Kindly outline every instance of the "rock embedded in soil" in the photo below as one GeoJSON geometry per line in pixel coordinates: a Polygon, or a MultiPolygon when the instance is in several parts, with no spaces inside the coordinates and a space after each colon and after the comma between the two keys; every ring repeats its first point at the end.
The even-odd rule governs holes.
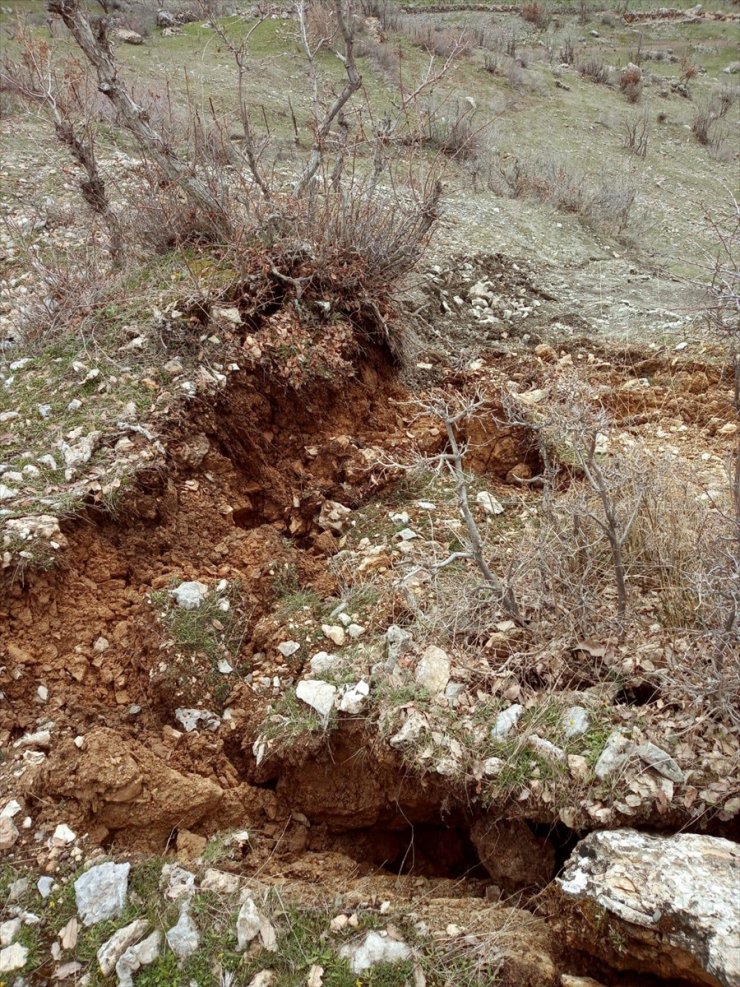
{"type": "Polygon", "coordinates": [[[97,961],[102,974],[107,977],[114,971],[116,964],[126,950],[140,939],[147,930],[149,924],[147,919],[139,918],[117,931],[97,950],[97,961]]]}
{"type": "Polygon", "coordinates": [[[196,952],[200,944],[200,938],[197,927],[185,908],[183,908],[176,924],[166,932],[166,940],[171,950],[182,963],[196,952]]]}
{"type": "Polygon", "coordinates": [[[14,940],[20,931],[22,924],[21,919],[17,917],[0,923],[0,947],[5,947],[12,944],[14,940]]]}
{"type": "Polygon", "coordinates": [[[0,974],[11,973],[22,969],[25,965],[28,959],[29,952],[28,948],[20,944],[16,943],[0,950],[0,974]]]}
{"type": "Polygon", "coordinates": [[[217,715],[207,710],[181,707],[175,710],[175,718],[182,726],[186,732],[190,733],[196,731],[201,725],[204,729],[214,732],[218,730],[220,726],[220,720],[217,715]]]}
{"type": "Polygon", "coordinates": [[[484,513],[490,516],[495,516],[504,513],[504,507],[493,495],[486,491],[480,491],[476,496],[476,503],[483,509],[484,513]]]}
{"type": "Polygon", "coordinates": [[[118,864],[107,862],[91,868],[75,881],[74,887],[77,908],[84,925],[90,926],[104,920],[116,918],[122,913],[126,903],[130,865],[126,863],[118,864]]]}
{"type": "Polygon", "coordinates": [[[446,653],[439,647],[431,645],[423,652],[415,673],[415,679],[416,683],[433,695],[439,695],[445,691],[450,677],[450,660],[446,653]]]}
{"type": "Polygon", "coordinates": [[[590,723],[588,712],[583,706],[575,705],[567,709],[564,713],[562,719],[562,724],[565,737],[570,739],[571,738],[585,734],[589,729],[590,723]]]}
{"type": "Polygon", "coordinates": [[[2,817],[0,820],[0,851],[8,851],[13,847],[19,838],[20,834],[12,819],[8,817],[2,817]]]}
{"type": "Polygon", "coordinates": [[[516,725],[524,711],[524,707],[519,704],[513,704],[497,715],[494,725],[491,729],[491,735],[492,739],[501,739],[507,736],[516,725]]]}
{"type": "Polygon", "coordinates": [[[371,930],[360,943],[352,943],[344,945],[339,952],[340,957],[349,960],[350,969],[353,974],[361,974],[367,972],[380,963],[392,964],[411,959],[412,955],[411,949],[405,942],[394,939],[371,930]]]}
{"type": "Polygon", "coordinates": [[[159,957],[161,949],[161,933],[158,929],[145,939],[136,945],[130,947],[125,951],[116,964],[115,971],[119,982],[117,987],[133,987],[134,982],[133,975],[143,966],[151,965],[159,957]]]}
{"type": "Polygon", "coordinates": [[[300,681],[296,689],[296,697],[317,712],[325,723],[328,719],[332,711],[337,693],[337,687],[322,680],[309,680],[300,681]]]}
{"type": "Polygon", "coordinates": [[[634,971],[672,981],[733,987],[740,983],[740,910],[737,906],[740,883],[740,848],[726,839],[694,834],[655,836],[628,829],[591,833],[579,843],[550,892],[554,917],[572,948],[595,957],[618,970],[634,971]]]}
{"type": "Polygon", "coordinates": [[[180,584],[171,592],[177,605],[181,608],[187,610],[193,610],[197,609],[201,606],[207,595],[209,590],[208,586],[198,581],[188,581],[180,584]]]}

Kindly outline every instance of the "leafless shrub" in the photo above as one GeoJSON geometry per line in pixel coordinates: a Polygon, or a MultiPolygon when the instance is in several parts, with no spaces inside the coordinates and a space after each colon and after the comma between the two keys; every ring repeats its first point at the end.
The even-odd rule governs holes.
{"type": "Polygon", "coordinates": [[[380,23],[384,31],[395,31],[399,29],[401,21],[402,14],[400,6],[395,0],[361,0],[360,5],[360,10],[365,17],[375,17],[380,23]]]}
{"type": "Polygon", "coordinates": [[[313,2],[299,4],[300,12],[307,36],[313,49],[317,52],[323,49],[328,49],[333,46],[340,32],[335,10],[331,2],[324,0],[313,0],[313,2]]]}
{"type": "Polygon", "coordinates": [[[524,158],[509,154],[495,156],[489,169],[489,186],[492,190],[515,197],[535,198],[548,203],[560,211],[577,214],[584,225],[605,232],[621,234],[629,227],[637,197],[637,187],[627,176],[619,174],[608,175],[595,182],[566,159],[545,156],[524,158]]]}
{"type": "Polygon", "coordinates": [[[475,107],[464,100],[457,100],[451,102],[430,104],[425,120],[422,138],[425,144],[438,150],[447,157],[462,160],[470,160],[478,155],[480,148],[480,128],[474,124],[475,107]]]}
{"type": "Polygon", "coordinates": [[[619,86],[621,91],[630,103],[637,103],[641,96],[643,88],[643,78],[641,69],[636,65],[630,64],[620,73],[619,86]]]}
{"type": "Polygon", "coordinates": [[[539,0],[528,0],[522,5],[520,13],[523,19],[529,23],[535,25],[538,29],[543,30],[549,25],[551,18],[551,13],[548,7],[539,0]]]}
{"type": "Polygon", "coordinates": [[[698,142],[704,146],[715,147],[721,146],[725,136],[721,131],[716,133],[714,129],[716,123],[727,115],[734,102],[735,95],[731,90],[727,89],[714,96],[708,101],[698,108],[692,123],[692,131],[698,142]]]}
{"type": "Polygon", "coordinates": [[[378,70],[390,81],[396,83],[399,77],[400,61],[398,47],[385,43],[380,43],[372,38],[367,37],[360,40],[357,45],[357,56],[367,58],[373,62],[378,70]]]}
{"type": "Polygon", "coordinates": [[[504,74],[504,60],[500,54],[492,52],[487,52],[484,56],[483,66],[485,71],[495,76],[499,76],[504,74]]]}
{"type": "Polygon", "coordinates": [[[575,62],[575,46],[573,38],[567,36],[563,41],[559,54],[560,62],[567,65],[573,65],[575,62]]]}
{"type": "Polygon", "coordinates": [[[696,64],[692,62],[688,54],[684,53],[681,57],[680,64],[680,74],[679,76],[682,82],[687,83],[698,76],[699,68],[696,64]]]}
{"type": "Polygon", "coordinates": [[[623,125],[624,141],[625,148],[640,158],[645,159],[647,155],[650,131],[649,119],[647,113],[643,113],[633,118],[625,120],[623,125]]]}
{"type": "Polygon", "coordinates": [[[403,17],[401,24],[401,30],[408,37],[412,44],[429,54],[445,58],[466,55],[472,50],[474,43],[472,36],[465,30],[459,31],[442,27],[434,22],[433,17],[414,15],[403,17]]]}
{"type": "Polygon", "coordinates": [[[578,65],[578,70],[581,76],[589,78],[595,83],[605,85],[609,85],[611,80],[611,74],[608,66],[600,59],[596,57],[591,57],[578,65]]]}

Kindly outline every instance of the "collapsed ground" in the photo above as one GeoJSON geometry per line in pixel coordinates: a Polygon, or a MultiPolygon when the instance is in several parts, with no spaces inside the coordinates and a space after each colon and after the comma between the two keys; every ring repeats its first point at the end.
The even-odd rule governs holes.
{"type": "MultiPolygon", "coordinates": [[[[578,218],[539,204],[452,191],[460,209],[408,291],[407,306],[423,316],[402,357],[314,310],[306,319],[279,305],[256,327],[245,318],[247,290],[217,260],[167,255],[82,310],[83,337],[2,353],[3,538],[0,656],[2,663],[0,806],[17,800],[17,832],[1,875],[4,907],[40,913],[41,923],[24,926],[28,982],[45,983],[59,971],[105,983],[92,958],[115,925],[69,932],[83,860],[132,860],[131,899],[115,926],[144,916],[156,930],[177,921],[177,875],[161,868],[177,861],[204,880],[191,910],[204,935],[201,949],[179,966],[171,950],[137,975],[137,984],[249,982],[272,967],[280,985],[306,983],[320,965],[326,987],[358,982],[340,948],[375,928],[415,948],[414,959],[368,973],[363,984],[566,984],[560,976],[590,974],[609,984],[646,984],[656,967],[625,962],[621,929],[596,927],[607,954],[563,931],[548,893],[579,839],[589,832],[634,827],[647,833],[705,833],[736,841],[740,799],[737,734],[693,683],[671,686],[673,670],[692,666],[701,680],[704,641],[677,634],[649,580],[631,590],[633,616],[626,636],[542,637],[513,621],[483,592],[469,561],[434,569],[462,545],[459,505],[449,475],[431,468],[447,441],[428,404],[440,395],[483,394],[487,402],[463,428],[475,518],[500,561],[516,556],[541,507],[542,444],[535,424],[554,382],[577,370],[595,389],[611,416],[604,456],[638,445],[693,477],[688,504],[723,505],[737,432],[730,378],[720,348],[702,335],[690,290],[678,305],[671,280],[622,256],[623,245],[585,232],[578,218]],[[246,953],[235,948],[236,896],[246,885],[275,924],[277,954],[264,928],[246,953]],[[527,424],[513,424],[501,396],[515,392],[536,413],[527,424]],[[37,894],[35,878],[41,871],[54,881],[37,894]],[[613,335],[647,336],[625,346],[608,337],[613,335]]],[[[10,209],[27,235],[59,248],[81,234],[63,191],[44,219],[24,215],[22,182],[54,182],[54,167],[28,178],[38,121],[11,119],[17,144],[8,169],[22,196],[10,209]]],[[[6,328],[36,289],[20,258],[18,227],[6,239],[6,328]]],[[[665,965],[661,982],[695,982],[696,970],[665,965]]],[[[722,162],[706,157],[712,181],[722,179],[722,162]]],[[[687,243],[697,220],[694,212],[676,242],[687,243]]],[[[591,85],[564,68],[565,85],[591,85]]],[[[580,478],[565,469],[560,482],[577,488],[580,478]]],[[[123,173],[139,165],[121,151],[123,173]]]]}

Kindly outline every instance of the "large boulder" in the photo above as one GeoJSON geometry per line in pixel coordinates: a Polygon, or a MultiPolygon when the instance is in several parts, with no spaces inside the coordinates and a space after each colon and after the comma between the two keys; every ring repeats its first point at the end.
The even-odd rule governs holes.
{"type": "Polygon", "coordinates": [[[596,957],[616,969],[635,971],[670,981],[679,980],[699,985],[740,986],[740,848],[727,840],[701,835],[652,836],[629,829],[591,833],[578,844],[550,893],[551,912],[571,948],[596,957]]]}

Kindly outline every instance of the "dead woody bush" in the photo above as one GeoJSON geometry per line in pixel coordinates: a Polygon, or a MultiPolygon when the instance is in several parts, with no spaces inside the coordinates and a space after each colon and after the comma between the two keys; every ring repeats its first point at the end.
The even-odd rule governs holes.
{"type": "MultiPolygon", "coordinates": [[[[87,62],[97,90],[109,105],[117,124],[133,137],[144,160],[135,180],[147,183],[148,195],[128,187],[119,193],[135,195],[138,209],[130,211],[140,235],[129,225],[122,231],[118,212],[101,199],[99,214],[110,222],[109,241],[115,250],[114,224],[139,248],[167,250],[182,243],[218,244],[221,256],[229,256],[251,290],[243,311],[253,325],[277,304],[293,302],[309,312],[315,298],[348,318],[356,329],[381,341],[390,341],[395,286],[419,260],[437,218],[441,191],[437,163],[404,162],[403,174],[398,167],[400,152],[422,134],[422,95],[429,95],[464,47],[457,43],[441,63],[433,55],[421,79],[407,91],[401,84],[398,103],[372,134],[353,105],[362,85],[356,62],[354,12],[346,0],[335,0],[321,5],[331,30],[314,30],[312,6],[298,5],[298,30],[311,82],[310,119],[300,126],[290,106],[296,130],[295,177],[292,184],[274,174],[269,125],[263,116],[255,123],[251,97],[249,46],[260,19],[232,31],[229,22],[210,19],[224,49],[232,55],[241,134],[234,140],[233,123],[210,110],[212,119],[204,121],[200,107],[185,107],[185,126],[174,131],[161,113],[152,113],[124,82],[108,39],[109,17],[92,18],[81,0],[50,0],[49,11],[64,23],[87,62]],[[321,49],[331,50],[342,66],[343,80],[334,92],[327,92],[316,60],[321,49]]],[[[95,160],[93,135],[86,160],[75,150],[79,164],[95,160]]],[[[205,17],[213,7],[207,0],[200,4],[205,17]]],[[[59,106],[56,82],[51,99],[59,106]]]]}

